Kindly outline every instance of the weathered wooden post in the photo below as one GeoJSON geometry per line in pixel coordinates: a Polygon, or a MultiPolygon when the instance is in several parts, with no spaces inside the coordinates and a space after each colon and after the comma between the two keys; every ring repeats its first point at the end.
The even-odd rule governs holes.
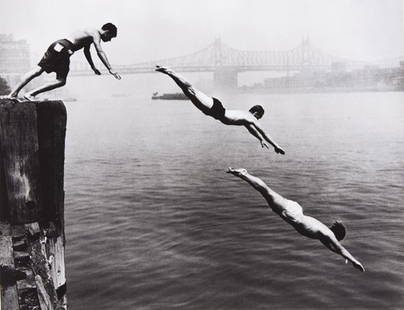
{"type": "Polygon", "coordinates": [[[64,228],[64,154],[66,123],[66,110],[62,101],[17,102],[9,99],[0,99],[0,294],[0,310],[29,309],[66,309],[66,286],[64,256],[65,241],[64,228]]]}

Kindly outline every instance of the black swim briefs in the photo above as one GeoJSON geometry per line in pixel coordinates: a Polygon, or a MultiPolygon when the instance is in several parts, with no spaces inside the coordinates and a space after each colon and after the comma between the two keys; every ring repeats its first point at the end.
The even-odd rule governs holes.
{"type": "Polygon", "coordinates": [[[73,53],[73,45],[70,41],[66,39],[62,39],[54,42],[49,46],[47,50],[44,54],[38,65],[42,68],[48,73],[55,72],[58,78],[66,78],[69,71],[70,57],[73,53]]]}
{"type": "Polygon", "coordinates": [[[209,113],[209,115],[216,119],[221,120],[224,118],[225,114],[225,109],[222,104],[217,98],[213,97],[213,105],[210,110],[209,113]]]}

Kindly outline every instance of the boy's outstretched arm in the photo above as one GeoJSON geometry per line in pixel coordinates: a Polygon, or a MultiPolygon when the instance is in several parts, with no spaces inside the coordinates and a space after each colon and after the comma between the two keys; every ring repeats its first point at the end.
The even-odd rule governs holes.
{"type": "Polygon", "coordinates": [[[108,70],[110,74],[114,76],[114,77],[119,80],[122,78],[121,77],[117,72],[113,70],[111,65],[109,62],[105,52],[103,50],[100,43],[101,42],[101,38],[97,31],[97,33],[93,38],[93,42],[98,56],[102,62],[108,70]]]}
{"type": "Polygon", "coordinates": [[[339,245],[338,252],[339,254],[345,258],[345,259],[350,261],[355,268],[363,272],[365,271],[365,270],[362,264],[356,259],[341,245],[339,245]]]}
{"type": "Polygon", "coordinates": [[[336,253],[340,255],[348,261],[350,261],[355,268],[363,272],[365,271],[365,270],[362,264],[356,259],[341,245],[339,241],[338,242],[335,238],[331,238],[328,236],[329,237],[320,238],[320,240],[327,248],[336,253]]]}
{"type": "Polygon", "coordinates": [[[268,145],[265,142],[259,133],[254,127],[250,125],[245,125],[246,129],[255,137],[260,141],[261,145],[263,148],[265,147],[269,149],[268,145]]]}
{"type": "Polygon", "coordinates": [[[250,126],[257,130],[262,137],[264,139],[273,146],[276,153],[279,153],[283,155],[285,154],[285,152],[270,136],[265,133],[265,132],[260,126],[257,122],[253,122],[250,126]]]}
{"type": "Polygon", "coordinates": [[[101,75],[101,73],[95,66],[93,62],[90,50],[90,45],[88,45],[83,48],[84,54],[91,68],[94,72],[97,75],[101,75]]]}

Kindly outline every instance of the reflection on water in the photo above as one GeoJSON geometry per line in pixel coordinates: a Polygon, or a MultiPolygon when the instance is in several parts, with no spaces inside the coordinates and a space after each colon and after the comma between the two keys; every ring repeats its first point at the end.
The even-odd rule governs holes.
{"type": "Polygon", "coordinates": [[[227,107],[245,108],[262,101],[268,110],[261,123],[286,150],[284,157],[263,149],[243,128],[230,128],[204,116],[187,102],[154,102],[140,91],[137,95],[126,98],[107,97],[92,101],[82,99],[68,105],[68,123],[65,170],[68,295],[71,309],[403,309],[404,249],[404,190],[404,110],[402,93],[373,93],[278,95],[231,95],[221,97],[227,107]],[[347,236],[343,243],[364,265],[367,271],[362,274],[316,241],[302,237],[269,210],[260,195],[245,183],[224,173],[228,166],[247,168],[285,196],[300,202],[306,213],[328,224],[339,218],[347,227],[347,236]]]}

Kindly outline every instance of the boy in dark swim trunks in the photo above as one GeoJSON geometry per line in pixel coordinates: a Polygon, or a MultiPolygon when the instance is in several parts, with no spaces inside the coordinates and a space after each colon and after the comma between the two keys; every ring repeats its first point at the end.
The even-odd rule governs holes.
{"type": "Polygon", "coordinates": [[[262,106],[258,105],[252,107],[249,111],[233,110],[225,109],[221,102],[217,98],[213,98],[208,96],[195,88],[182,77],[169,68],[158,66],[157,65],[155,70],[171,77],[182,90],[187,97],[192,101],[195,106],[205,114],[210,116],[218,120],[227,125],[234,125],[243,126],[255,137],[260,141],[262,147],[269,148],[266,142],[267,142],[273,146],[276,153],[285,154],[284,150],[267,134],[264,131],[259,124],[258,121],[264,114],[264,110],[262,106]]]}
{"type": "Polygon", "coordinates": [[[69,71],[70,57],[75,52],[83,48],[85,56],[92,69],[96,75],[101,75],[100,71],[95,67],[91,57],[90,48],[91,44],[94,44],[98,56],[110,73],[117,79],[121,79],[118,73],[113,70],[101,46],[101,41],[106,42],[117,36],[117,27],[111,23],[103,24],[102,29],[88,29],[76,32],[64,39],[56,41],[50,45],[35,69],[28,73],[21,82],[9,95],[10,98],[16,98],[23,87],[36,77],[40,76],[44,72],[48,73],[52,72],[56,72],[56,81],[51,82],[25,94],[24,98],[28,100],[33,100],[35,96],[43,92],[51,90],[65,85],[67,76],[69,71]]]}
{"type": "Polygon", "coordinates": [[[62,39],[55,42],[51,44],[47,50],[38,64],[38,66],[42,68],[46,73],[55,72],[56,74],[56,79],[66,79],[69,71],[70,57],[73,53],[73,45],[70,41],[66,39],[62,39]]]}

